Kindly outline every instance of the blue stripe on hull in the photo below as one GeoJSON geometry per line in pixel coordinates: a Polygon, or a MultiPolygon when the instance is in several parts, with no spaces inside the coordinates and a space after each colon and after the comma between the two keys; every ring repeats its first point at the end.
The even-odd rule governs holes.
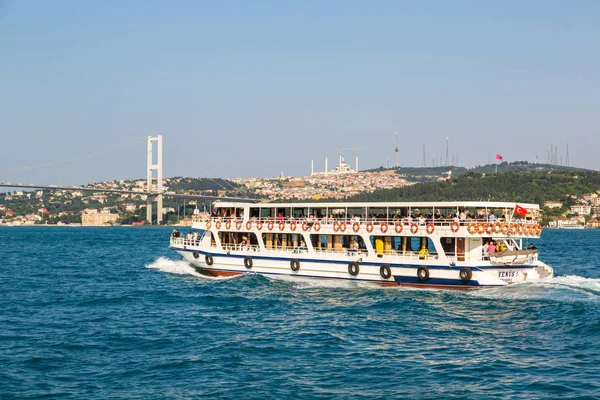
{"type": "MultiPolygon", "coordinates": [[[[328,277],[291,273],[265,272],[257,272],[250,270],[235,270],[222,268],[204,267],[196,266],[199,270],[214,271],[220,271],[228,273],[249,274],[256,274],[276,276],[297,276],[302,278],[325,279],[366,282],[378,284],[405,286],[423,288],[450,289],[475,289],[489,287],[499,287],[502,285],[481,285],[475,280],[471,280],[466,283],[459,279],[430,278],[426,282],[422,282],[415,276],[406,276],[392,275],[392,280],[380,280],[364,279],[353,277],[328,277]]],[[[216,254],[203,251],[198,251],[199,254],[210,254],[214,257],[230,257],[243,258],[246,256],[234,255],[216,254]]],[[[291,260],[294,258],[270,257],[253,257],[253,259],[282,260],[291,260]]],[[[398,267],[413,267],[417,269],[419,265],[394,265],[398,267]]],[[[361,265],[383,265],[388,263],[361,263],[361,265]]],[[[429,266],[428,269],[457,269],[455,268],[449,268],[429,266]]],[[[188,250],[176,249],[180,251],[192,252],[195,250],[188,250]]],[[[324,262],[321,260],[312,260],[312,262],[324,262]]],[[[307,260],[301,259],[302,263],[307,260]]]]}
{"type": "MultiPolygon", "coordinates": [[[[327,263],[348,265],[351,262],[356,262],[355,258],[346,261],[342,260],[326,260],[320,259],[302,258],[300,254],[296,257],[283,257],[261,256],[256,256],[260,253],[235,254],[215,253],[202,250],[183,249],[172,247],[170,248],[177,251],[193,252],[195,251],[202,255],[210,254],[214,257],[227,257],[243,259],[248,256],[255,260],[263,260],[290,261],[297,258],[300,262],[317,263],[327,263]]],[[[448,265],[434,265],[426,263],[420,264],[406,264],[387,262],[361,261],[359,265],[374,266],[390,265],[392,267],[412,268],[416,269],[422,266],[426,266],[431,270],[444,270],[459,271],[464,265],[458,265],[453,267],[448,265]]],[[[536,265],[524,264],[525,265],[502,266],[492,266],[488,265],[482,266],[466,266],[473,271],[482,271],[488,269],[527,269],[534,268],[536,265]]]]}

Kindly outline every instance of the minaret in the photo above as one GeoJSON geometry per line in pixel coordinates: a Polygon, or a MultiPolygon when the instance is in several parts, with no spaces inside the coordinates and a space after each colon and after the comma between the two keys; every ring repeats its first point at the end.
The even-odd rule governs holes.
{"type": "Polygon", "coordinates": [[[395,155],[395,168],[398,169],[399,167],[398,150],[398,134],[396,131],[396,138],[395,155]]]}
{"type": "Polygon", "coordinates": [[[315,175],[314,174],[314,159],[311,159],[311,176],[315,175]]]}
{"type": "Polygon", "coordinates": [[[328,157],[326,154],[325,161],[325,176],[327,176],[328,172],[328,157]]]}
{"type": "Polygon", "coordinates": [[[425,143],[423,143],[423,166],[425,169],[427,165],[426,152],[425,147],[425,143]]]}
{"type": "Polygon", "coordinates": [[[356,172],[357,173],[359,172],[358,165],[358,152],[357,150],[355,158],[356,172]]]}
{"type": "Polygon", "coordinates": [[[448,166],[450,165],[449,158],[449,139],[450,138],[446,137],[446,165],[448,166]]]}
{"type": "Polygon", "coordinates": [[[569,148],[567,143],[566,150],[566,158],[565,162],[566,166],[570,166],[569,152],[569,148]]]}

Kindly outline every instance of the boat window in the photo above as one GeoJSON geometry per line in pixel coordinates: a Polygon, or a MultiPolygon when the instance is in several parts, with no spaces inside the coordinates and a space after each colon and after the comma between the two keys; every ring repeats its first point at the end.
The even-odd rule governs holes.
{"type": "Polygon", "coordinates": [[[346,209],[344,208],[332,208],[328,211],[330,212],[330,216],[333,216],[334,219],[339,220],[345,220],[346,216],[346,209]]]}
{"type": "Polygon", "coordinates": [[[308,208],[304,207],[305,208],[293,208],[292,210],[292,214],[295,219],[297,219],[304,218],[308,216],[308,208]]]}
{"type": "Polygon", "coordinates": [[[388,210],[389,219],[394,220],[399,220],[403,218],[408,216],[408,208],[404,207],[390,207],[388,210]]]}
{"type": "Polygon", "coordinates": [[[435,246],[431,238],[427,237],[392,236],[370,236],[370,241],[378,256],[382,256],[385,254],[404,254],[402,255],[418,254],[423,250],[427,251],[422,253],[428,256],[434,256],[438,254],[435,246]]]}
{"type": "Polygon", "coordinates": [[[273,211],[273,209],[271,208],[261,208],[260,210],[261,212],[260,217],[261,219],[265,219],[274,218],[273,211]]]}
{"type": "Polygon", "coordinates": [[[256,207],[251,207],[250,209],[250,213],[249,217],[252,218],[259,218],[260,216],[260,208],[256,207]]]}
{"type": "Polygon", "coordinates": [[[221,245],[224,250],[239,250],[239,251],[252,249],[253,250],[257,250],[259,247],[258,239],[255,233],[249,232],[234,232],[220,231],[219,234],[221,245]]]}
{"type": "Polygon", "coordinates": [[[358,218],[362,221],[364,219],[363,210],[361,207],[355,207],[353,208],[348,208],[347,211],[348,218],[352,219],[353,218],[358,218]]]}
{"type": "Polygon", "coordinates": [[[320,219],[321,218],[327,214],[327,209],[325,208],[311,208],[310,210],[310,214],[320,219]]]}
{"type": "Polygon", "coordinates": [[[301,234],[296,233],[292,234],[288,233],[262,233],[261,236],[266,249],[290,249],[295,248],[306,247],[305,237],[301,234]]]}
{"type": "Polygon", "coordinates": [[[441,245],[444,252],[447,256],[452,256],[455,254],[456,250],[456,238],[454,237],[442,237],[441,240],[441,245]]]}
{"type": "Polygon", "coordinates": [[[340,235],[342,234],[335,235],[311,234],[310,239],[313,247],[316,251],[345,252],[349,254],[356,253],[367,253],[367,247],[363,239],[360,235],[340,235]]]}
{"type": "Polygon", "coordinates": [[[276,211],[276,216],[282,215],[284,218],[289,218],[290,216],[291,208],[278,207],[276,211]]]}
{"type": "Polygon", "coordinates": [[[371,221],[382,220],[387,220],[387,208],[383,207],[369,207],[367,211],[368,212],[367,219],[371,221]]]}

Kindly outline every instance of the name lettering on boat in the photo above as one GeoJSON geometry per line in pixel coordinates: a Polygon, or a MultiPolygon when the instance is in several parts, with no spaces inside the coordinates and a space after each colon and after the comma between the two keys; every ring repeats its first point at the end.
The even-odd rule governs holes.
{"type": "Polygon", "coordinates": [[[507,271],[498,271],[498,277],[501,279],[507,279],[514,278],[518,276],[519,272],[518,270],[509,270],[507,271]]]}

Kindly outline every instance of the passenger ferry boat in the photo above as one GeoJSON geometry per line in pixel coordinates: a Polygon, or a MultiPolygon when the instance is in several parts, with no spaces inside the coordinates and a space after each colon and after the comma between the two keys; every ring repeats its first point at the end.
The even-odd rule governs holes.
{"type": "Polygon", "coordinates": [[[214,205],[214,213],[209,219],[195,223],[191,228],[199,230],[198,237],[181,237],[174,231],[169,246],[202,272],[214,276],[232,276],[246,273],[371,282],[382,285],[396,285],[425,288],[468,289],[505,286],[509,284],[553,277],[553,269],[538,259],[538,249],[528,249],[526,245],[530,239],[539,238],[542,230],[537,221],[539,214],[539,205],[501,202],[424,202],[312,203],[263,203],[219,202],[214,205]],[[484,244],[495,242],[496,252],[486,252],[484,244]],[[516,206],[525,217],[512,216],[516,206]],[[492,214],[503,216],[496,219],[492,214]]]}

